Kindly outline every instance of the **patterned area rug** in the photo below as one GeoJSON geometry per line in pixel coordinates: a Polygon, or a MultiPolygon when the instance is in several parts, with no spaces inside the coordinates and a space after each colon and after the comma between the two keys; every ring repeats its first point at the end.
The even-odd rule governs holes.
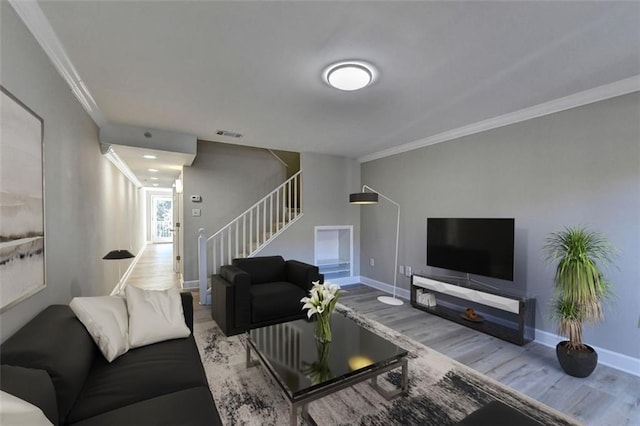
{"type": "MultiPolygon", "coordinates": [[[[510,406],[514,407],[545,425],[579,425],[576,421],[449,358],[387,327],[369,319],[342,305],[337,305],[336,310],[378,334],[409,351],[409,394],[387,401],[366,382],[343,390],[309,404],[309,413],[318,425],[429,425],[440,426],[453,425],[477,409],[494,400],[499,400],[510,406]]],[[[245,335],[225,337],[210,316],[206,312],[196,315],[195,336],[213,396],[224,425],[286,425],[289,421],[289,407],[277,384],[272,381],[262,366],[246,367],[245,335]]],[[[379,376],[379,384],[391,388],[399,383],[400,371],[396,370],[379,376]]]]}

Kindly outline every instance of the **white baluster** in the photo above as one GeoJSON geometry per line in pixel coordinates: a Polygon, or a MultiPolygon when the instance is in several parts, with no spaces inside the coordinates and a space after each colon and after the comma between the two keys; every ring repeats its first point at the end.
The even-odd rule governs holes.
{"type": "Polygon", "coordinates": [[[205,229],[200,227],[199,232],[198,240],[199,278],[200,304],[205,306],[207,295],[207,255],[206,257],[207,249],[207,239],[205,235],[205,229]]]}
{"type": "Polygon", "coordinates": [[[233,223],[235,223],[235,256],[236,258],[239,257],[238,246],[239,248],[239,224],[237,220],[233,223]]]}
{"type": "Polygon", "coordinates": [[[252,251],[253,233],[253,208],[250,212],[249,221],[249,249],[247,253],[249,257],[252,251]]]}
{"type": "Polygon", "coordinates": [[[297,175],[295,175],[293,180],[294,186],[294,201],[293,205],[295,209],[294,213],[294,217],[297,217],[299,211],[298,208],[298,186],[297,175]]]}
{"type": "Polygon", "coordinates": [[[263,237],[263,244],[266,243],[267,237],[266,216],[267,218],[266,205],[266,198],[263,202],[263,231],[262,229],[263,237]]]}

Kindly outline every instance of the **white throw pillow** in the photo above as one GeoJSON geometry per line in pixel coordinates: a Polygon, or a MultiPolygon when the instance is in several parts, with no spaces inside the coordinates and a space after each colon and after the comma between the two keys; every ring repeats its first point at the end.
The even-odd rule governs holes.
{"type": "Polygon", "coordinates": [[[131,348],[138,347],[166,340],[187,337],[191,334],[185,321],[180,293],[175,287],[165,290],[145,290],[128,285],[125,290],[129,317],[129,343],[131,348]]]}
{"type": "Polygon", "coordinates": [[[0,424],[4,426],[21,426],[25,425],[34,426],[52,426],[52,424],[46,417],[40,408],[30,403],[3,391],[0,391],[0,424]]]}
{"type": "Polygon", "coordinates": [[[101,296],[97,297],[74,297],[69,306],[86,328],[106,359],[110,362],[128,351],[129,347],[128,330],[129,330],[127,309],[125,300],[120,296],[101,296]]]}

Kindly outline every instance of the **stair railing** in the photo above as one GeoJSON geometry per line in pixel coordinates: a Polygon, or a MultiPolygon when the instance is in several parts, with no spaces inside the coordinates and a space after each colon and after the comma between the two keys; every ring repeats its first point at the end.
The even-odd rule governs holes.
{"type": "Polygon", "coordinates": [[[208,288],[207,277],[219,271],[219,267],[231,263],[232,258],[247,257],[253,257],[302,216],[302,204],[300,194],[302,173],[299,171],[214,234],[207,238],[203,228],[199,229],[198,246],[200,304],[210,304],[210,297],[207,293],[208,288]]]}

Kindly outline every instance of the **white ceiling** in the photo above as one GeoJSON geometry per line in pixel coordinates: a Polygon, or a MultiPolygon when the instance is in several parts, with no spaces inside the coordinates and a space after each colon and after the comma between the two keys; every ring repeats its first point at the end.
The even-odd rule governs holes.
{"type": "Polygon", "coordinates": [[[193,160],[193,156],[182,153],[143,148],[121,145],[112,145],[114,150],[120,158],[124,160],[127,165],[140,181],[144,187],[148,187],[171,188],[180,174],[184,164],[191,164],[193,160]],[[156,157],[155,159],[149,159],[144,157],[144,155],[152,155],[156,157]],[[154,172],[149,169],[158,170],[154,172]]]}
{"type": "Polygon", "coordinates": [[[640,74],[640,2],[355,2],[236,2],[179,2],[42,1],[38,3],[108,122],[190,133],[201,139],[294,151],[323,153],[358,158],[640,74]],[[373,85],[359,92],[341,92],[323,83],[320,73],[329,63],[346,59],[360,59],[373,63],[381,74],[373,85]],[[244,134],[242,139],[223,138],[215,133],[219,128],[244,134]]]}

